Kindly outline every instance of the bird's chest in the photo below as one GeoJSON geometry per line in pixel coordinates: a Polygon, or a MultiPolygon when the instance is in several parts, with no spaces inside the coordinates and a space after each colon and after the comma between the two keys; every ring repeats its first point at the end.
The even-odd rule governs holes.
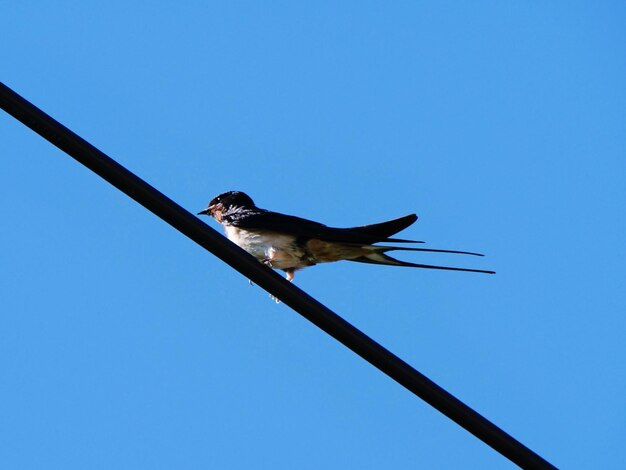
{"type": "Polygon", "coordinates": [[[226,235],[228,239],[261,261],[270,262],[272,267],[280,269],[300,268],[311,264],[307,259],[305,250],[296,243],[294,237],[267,231],[251,231],[232,226],[225,226],[226,235]]]}

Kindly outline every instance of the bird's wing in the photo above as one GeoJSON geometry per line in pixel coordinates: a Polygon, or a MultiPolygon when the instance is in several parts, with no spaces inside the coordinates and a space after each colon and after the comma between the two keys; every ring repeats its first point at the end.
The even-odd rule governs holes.
{"type": "Polygon", "coordinates": [[[382,223],[350,228],[333,228],[317,222],[302,218],[269,211],[255,211],[230,220],[230,224],[240,228],[272,231],[282,233],[286,233],[305,240],[314,238],[326,241],[359,244],[372,244],[382,241],[415,243],[415,241],[387,238],[391,235],[409,226],[418,218],[414,214],[382,223]]]}
{"type": "Polygon", "coordinates": [[[239,216],[232,217],[228,222],[233,226],[244,229],[260,230],[291,234],[297,237],[307,237],[314,236],[321,231],[328,228],[322,224],[309,220],[297,217],[264,210],[256,210],[252,212],[243,213],[239,216]]]}

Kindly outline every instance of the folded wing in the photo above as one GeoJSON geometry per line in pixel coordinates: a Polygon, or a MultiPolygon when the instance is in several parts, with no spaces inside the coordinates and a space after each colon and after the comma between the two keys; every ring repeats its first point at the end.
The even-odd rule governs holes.
{"type": "Polygon", "coordinates": [[[291,234],[303,240],[316,239],[333,242],[361,244],[370,244],[381,242],[422,243],[417,241],[388,238],[392,235],[408,227],[417,220],[417,216],[413,214],[389,221],[380,223],[349,228],[333,228],[320,223],[294,216],[287,215],[269,211],[265,211],[249,215],[238,220],[234,220],[230,223],[238,228],[262,230],[291,234]]]}

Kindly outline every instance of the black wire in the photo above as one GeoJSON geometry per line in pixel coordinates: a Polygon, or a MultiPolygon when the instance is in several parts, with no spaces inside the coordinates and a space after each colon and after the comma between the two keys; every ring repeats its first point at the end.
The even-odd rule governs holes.
{"type": "Polygon", "coordinates": [[[243,274],[247,278],[280,299],[287,305],[393,379],[522,468],[556,468],[551,464],[459,400],[300,289],[287,281],[211,228],[199,219],[77,135],[0,82],[0,107],[15,118],[126,194],[182,233],[243,274]]]}

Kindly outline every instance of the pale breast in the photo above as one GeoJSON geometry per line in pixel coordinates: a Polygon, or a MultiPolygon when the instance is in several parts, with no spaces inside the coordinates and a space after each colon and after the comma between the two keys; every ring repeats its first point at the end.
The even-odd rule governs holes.
{"type": "Polygon", "coordinates": [[[273,232],[264,231],[254,232],[232,226],[225,226],[225,230],[227,238],[252,255],[261,261],[270,261],[273,268],[281,269],[300,268],[312,264],[305,260],[305,252],[296,245],[293,237],[273,232]]]}

